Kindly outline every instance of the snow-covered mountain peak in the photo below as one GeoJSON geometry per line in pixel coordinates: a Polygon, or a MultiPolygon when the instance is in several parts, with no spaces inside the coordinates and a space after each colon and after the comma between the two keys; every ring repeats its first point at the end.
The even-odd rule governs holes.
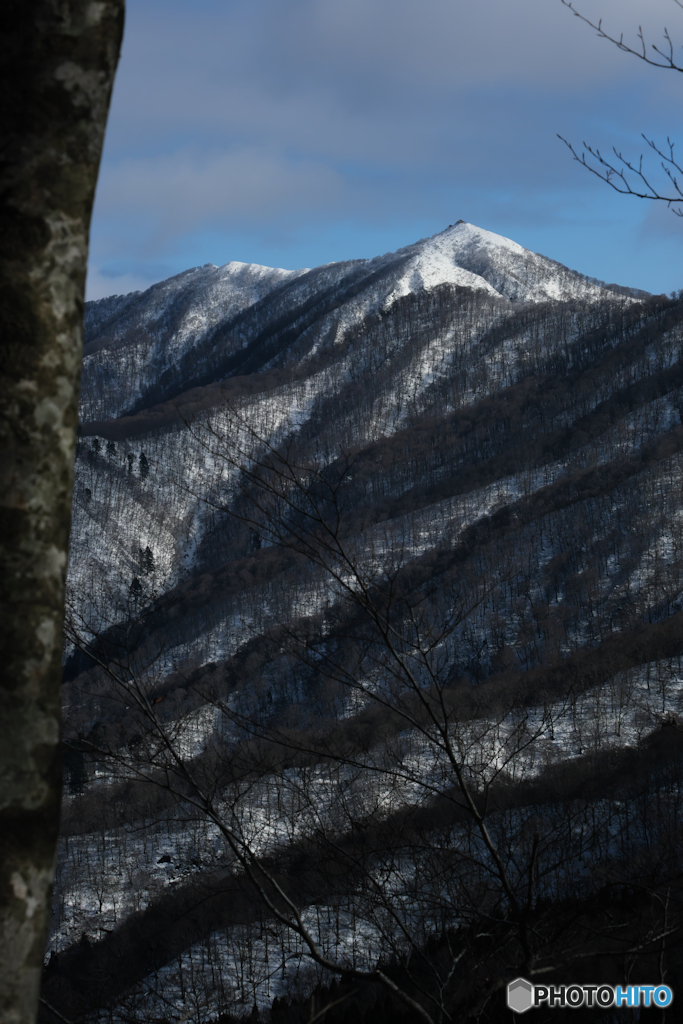
{"type": "Polygon", "coordinates": [[[273,268],[259,264],[231,261],[219,267],[208,265],[208,269],[214,272],[216,282],[240,291],[242,299],[248,302],[256,301],[278,284],[305,273],[307,269],[289,270],[278,268],[273,268]]]}
{"type": "Polygon", "coordinates": [[[462,220],[440,232],[398,251],[397,255],[411,255],[406,283],[413,291],[418,287],[432,288],[442,284],[463,285],[498,294],[514,301],[532,301],[565,300],[571,298],[598,298],[602,291],[599,284],[551,259],[532,252],[510,239],[462,220]]]}
{"type": "Polygon", "coordinates": [[[434,292],[465,289],[480,296],[503,316],[513,313],[514,305],[558,301],[599,302],[628,289],[609,288],[507,238],[461,220],[438,233],[392,253],[370,259],[331,263],[312,269],[287,270],[238,261],[193,268],[131,296],[106,298],[86,305],[82,415],[85,421],[102,420],[152,407],[182,393],[232,377],[297,364],[302,358],[316,357],[332,338],[337,349],[351,333],[363,332],[369,317],[390,315],[409,296],[431,303],[434,292]]]}
{"type": "Polygon", "coordinates": [[[529,254],[528,250],[513,240],[496,233],[461,220],[433,236],[429,241],[435,243],[439,240],[452,246],[454,250],[458,248],[464,252],[473,248],[490,248],[496,250],[507,250],[518,255],[529,254]]]}
{"type": "Polygon", "coordinates": [[[142,326],[159,328],[167,318],[171,307],[180,321],[175,327],[175,332],[196,328],[198,317],[205,324],[215,322],[219,318],[229,317],[252,305],[280,285],[305,273],[306,269],[288,270],[235,261],[219,266],[210,264],[190,269],[151,286],[144,292],[124,296],[107,298],[86,304],[85,324],[87,337],[85,355],[105,344],[107,348],[115,348],[122,344],[130,344],[131,319],[127,314],[129,306],[133,312],[134,330],[137,337],[142,326]]]}

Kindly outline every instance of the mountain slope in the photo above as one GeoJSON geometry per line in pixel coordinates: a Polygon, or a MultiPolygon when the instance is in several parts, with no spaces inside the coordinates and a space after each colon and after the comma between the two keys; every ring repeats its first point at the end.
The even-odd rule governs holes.
{"type": "Polygon", "coordinates": [[[479,291],[517,303],[577,299],[595,299],[611,293],[590,280],[493,233],[460,222],[431,238],[375,259],[332,264],[309,271],[284,271],[232,262],[221,268],[209,266],[189,271],[149,289],[145,293],[87,304],[82,419],[103,421],[171,398],[184,389],[277,364],[286,366],[333,334],[338,342],[368,316],[388,310],[398,299],[447,285],[479,291]]]}
{"type": "Polygon", "coordinates": [[[202,422],[228,398],[271,440],[295,436],[333,452],[340,446],[361,446],[394,434],[419,418],[446,415],[530,374],[552,373],[561,362],[566,373],[583,347],[574,341],[596,322],[626,315],[633,300],[522,248],[512,241],[460,222],[432,238],[372,260],[333,264],[308,271],[286,272],[239,264],[193,270],[127,299],[103,300],[90,306],[83,381],[83,433],[107,440],[108,482],[92,471],[94,451],[78,463],[72,546],[73,587],[80,595],[92,590],[92,565],[102,594],[94,602],[105,617],[126,598],[140,548],[156,550],[157,586],[174,587],[193,566],[198,570],[213,527],[204,501],[225,485],[225,472],[186,429],[182,421],[197,415],[202,422]],[[150,502],[151,482],[141,479],[137,468],[143,447],[154,478],[164,482],[150,502]],[[198,474],[202,474],[202,496],[193,493],[198,474]],[[112,501],[127,513],[108,516],[112,501]]]}
{"type": "MultiPolygon", "coordinates": [[[[514,917],[490,886],[491,868],[451,796],[459,784],[425,720],[395,684],[399,671],[344,588],[398,604],[387,619],[415,668],[418,690],[460,701],[454,726],[462,757],[481,787],[497,784],[488,820],[525,895],[538,864],[539,913],[552,921],[557,894],[577,900],[622,884],[643,886],[642,849],[662,851],[657,864],[679,865],[672,818],[683,811],[677,752],[662,754],[662,726],[683,713],[683,496],[683,302],[602,285],[489,232],[461,223],[393,254],[290,273],[232,264],[190,272],[145,293],[90,306],[83,428],[77,460],[69,584],[74,622],[105,668],[69,648],[65,674],[69,788],[51,949],[68,950],[66,963],[115,965],[105,987],[121,1019],[162,1018],[168,1001],[180,1012],[190,978],[208,978],[196,1011],[246,1013],[280,995],[314,988],[299,946],[273,945],[275,931],[241,894],[228,906],[213,896],[241,883],[215,823],[140,782],[130,765],[146,751],[155,772],[172,770],[141,728],[136,706],[106,671],[144,679],[145,699],[181,754],[212,785],[257,849],[274,862],[334,956],[367,964],[403,948],[354,875],[316,875],[320,864],[370,857],[367,878],[387,877],[394,915],[424,905],[455,929],[469,894],[484,895],[503,935],[514,917]],[[319,528],[343,553],[329,571],[291,542],[317,507],[319,528]],[[461,847],[483,873],[446,872],[461,847]],[[266,484],[284,473],[284,492],[259,490],[257,468],[266,484]],[[240,972],[249,979],[239,992],[231,982],[240,972]],[[372,703],[388,692],[390,709],[372,703]]],[[[80,981],[58,1007],[70,1019],[93,1011],[95,997],[80,981]]],[[[463,962],[474,979],[491,976],[483,968],[465,940],[463,962]]],[[[504,944],[502,962],[518,963],[504,944]]]]}

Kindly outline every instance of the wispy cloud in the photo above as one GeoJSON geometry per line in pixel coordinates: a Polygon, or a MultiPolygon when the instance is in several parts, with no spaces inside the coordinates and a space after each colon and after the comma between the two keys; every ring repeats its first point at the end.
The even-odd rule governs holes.
{"type": "MultiPolygon", "coordinates": [[[[383,251],[398,238],[408,244],[417,223],[434,232],[460,215],[512,233],[539,224],[538,246],[553,228],[557,258],[576,249],[572,215],[584,230],[587,262],[600,249],[605,267],[584,269],[612,279],[624,264],[623,226],[627,223],[635,241],[647,211],[635,203],[613,206],[600,183],[571,163],[555,132],[606,147],[617,144],[638,152],[640,130],[674,131],[683,79],[650,69],[601,40],[555,0],[289,0],[138,0],[129,10],[123,58],[116,86],[93,226],[93,258],[103,283],[112,272],[139,273],[145,264],[181,269],[193,262],[217,261],[217,249],[230,258],[310,266],[324,249],[329,259],[350,255],[330,249],[342,223],[348,240],[356,230],[364,249],[383,251]],[[603,243],[598,247],[589,239],[607,231],[615,234],[612,264],[603,243]],[[213,242],[202,254],[202,238],[213,242]]],[[[667,0],[575,0],[580,10],[635,43],[639,23],[650,41],[659,42],[665,23],[683,40],[683,12],[667,0]]],[[[635,281],[638,256],[634,255],[628,277],[635,281]]]]}

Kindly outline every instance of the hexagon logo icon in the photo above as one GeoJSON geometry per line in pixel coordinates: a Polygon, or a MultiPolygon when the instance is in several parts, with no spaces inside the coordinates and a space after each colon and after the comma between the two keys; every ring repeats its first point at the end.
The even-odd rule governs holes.
{"type": "Polygon", "coordinates": [[[530,1009],[533,1005],[533,985],[524,978],[518,978],[508,984],[507,993],[507,1004],[510,1009],[517,1013],[523,1013],[530,1009]]]}

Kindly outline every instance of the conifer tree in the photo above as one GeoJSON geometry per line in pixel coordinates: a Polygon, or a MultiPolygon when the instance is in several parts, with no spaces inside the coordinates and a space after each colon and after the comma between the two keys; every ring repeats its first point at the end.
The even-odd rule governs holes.
{"type": "Polygon", "coordinates": [[[139,547],[138,556],[141,575],[149,575],[153,573],[155,569],[155,564],[153,552],[149,546],[146,546],[145,550],[139,547]]]}

